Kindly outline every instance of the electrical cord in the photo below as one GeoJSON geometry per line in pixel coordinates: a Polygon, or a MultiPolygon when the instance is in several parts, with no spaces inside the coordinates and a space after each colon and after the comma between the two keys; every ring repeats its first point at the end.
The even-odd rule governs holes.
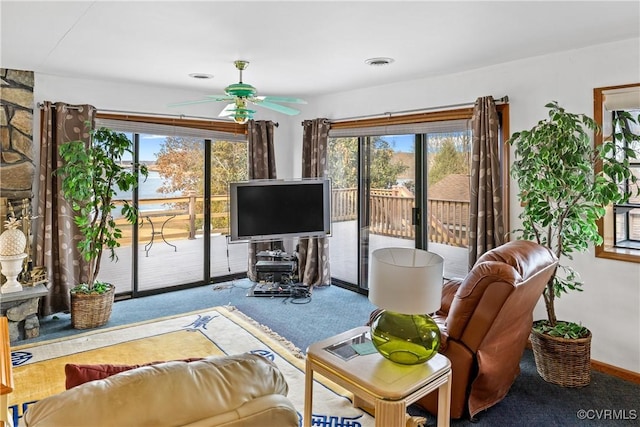
{"type": "Polygon", "coordinates": [[[283,300],[283,304],[289,302],[293,304],[308,304],[311,300],[311,293],[306,286],[293,286],[291,289],[291,295],[283,300]]]}

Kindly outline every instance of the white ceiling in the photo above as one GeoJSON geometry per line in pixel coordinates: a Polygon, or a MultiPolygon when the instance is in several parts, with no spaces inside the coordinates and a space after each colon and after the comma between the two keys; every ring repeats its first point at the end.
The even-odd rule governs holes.
{"type": "Polygon", "coordinates": [[[225,86],[238,81],[238,74],[233,65],[235,59],[245,59],[251,63],[244,75],[244,81],[256,87],[259,95],[307,97],[468,70],[527,57],[574,49],[595,44],[640,37],[640,1],[553,1],[467,2],[457,1],[315,2],[177,1],[12,1],[0,0],[1,40],[0,67],[62,76],[131,82],[191,90],[203,94],[221,94],[225,86]],[[384,68],[365,65],[365,58],[391,56],[396,62],[384,68]],[[210,80],[198,80],[188,77],[188,73],[207,73],[216,76],[210,80]]]}

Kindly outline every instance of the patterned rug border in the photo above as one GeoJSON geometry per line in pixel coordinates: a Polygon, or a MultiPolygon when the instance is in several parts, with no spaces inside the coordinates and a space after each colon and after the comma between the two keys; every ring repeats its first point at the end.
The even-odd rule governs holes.
{"type": "Polygon", "coordinates": [[[304,359],[305,355],[301,350],[288,340],[266,326],[256,321],[232,305],[226,305],[224,306],[215,306],[205,309],[203,309],[136,322],[104,328],[100,328],[74,334],[63,337],[40,341],[33,343],[27,343],[15,346],[11,346],[11,351],[18,351],[52,344],[78,338],[115,331],[122,329],[188,316],[201,314],[214,310],[218,311],[226,317],[233,321],[233,314],[248,327],[257,329],[261,331],[268,337],[287,349],[293,355],[298,359],[304,359]]]}
{"type": "Polygon", "coordinates": [[[238,317],[244,323],[243,327],[246,329],[254,328],[259,330],[266,335],[266,336],[285,348],[297,359],[304,359],[306,357],[302,351],[291,342],[268,327],[256,321],[238,309],[234,306],[220,306],[213,309],[224,308],[226,313],[221,311],[221,313],[230,320],[235,321],[233,317],[228,314],[232,313],[238,317]]]}
{"type": "MultiPolygon", "coordinates": [[[[53,339],[11,347],[11,352],[34,348],[80,338],[124,329],[193,315],[198,315],[213,310],[217,311],[233,322],[237,323],[258,338],[253,332],[257,330],[263,333],[266,339],[270,339],[272,341],[264,344],[271,346],[275,345],[283,347],[288,351],[282,353],[283,358],[287,359],[304,373],[305,369],[304,362],[306,355],[290,341],[268,327],[258,322],[232,305],[226,305],[222,306],[215,306],[208,308],[136,322],[105,328],[101,328],[53,339]]],[[[338,384],[328,379],[321,375],[316,375],[314,379],[317,383],[327,388],[332,389],[335,393],[352,401],[354,395],[338,384]]]]}
{"type": "MultiPolygon", "coordinates": [[[[11,347],[11,352],[26,350],[92,336],[146,325],[185,317],[202,315],[214,311],[242,329],[276,353],[294,369],[304,376],[306,371],[306,354],[291,342],[267,326],[260,323],[234,306],[230,305],[223,305],[155,318],[142,321],[88,331],[34,343],[11,347]]],[[[326,389],[338,398],[346,399],[346,401],[353,403],[353,394],[340,385],[317,373],[314,378],[315,385],[326,389]]],[[[363,414],[374,417],[373,413],[368,408],[360,408],[363,414]]],[[[360,425],[359,421],[355,422],[354,426],[360,425]]]]}
{"type": "MultiPolygon", "coordinates": [[[[281,354],[282,357],[288,360],[304,373],[305,369],[304,362],[306,355],[290,341],[268,327],[258,322],[232,305],[226,305],[222,306],[215,306],[208,308],[136,322],[105,328],[96,329],[67,336],[29,344],[24,344],[17,346],[11,348],[11,352],[34,348],[98,334],[159,322],[172,319],[205,313],[213,310],[217,311],[230,320],[241,324],[240,326],[251,332],[258,330],[264,334],[266,338],[272,340],[267,345],[272,346],[274,345],[283,347],[288,351],[281,354]],[[290,360],[289,356],[294,356],[290,360]]],[[[317,383],[327,388],[332,389],[335,393],[352,401],[354,395],[338,384],[328,379],[321,375],[316,375],[314,379],[317,383]]],[[[256,338],[260,339],[256,335],[252,333],[256,338]]]]}

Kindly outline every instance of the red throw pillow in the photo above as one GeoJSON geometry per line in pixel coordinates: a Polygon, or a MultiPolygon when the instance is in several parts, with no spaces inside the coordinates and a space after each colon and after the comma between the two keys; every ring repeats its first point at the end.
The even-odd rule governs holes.
{"type": "MultiPolygon", "coordinates": [[[[95,380],[103,379],[115,374],[144,366],[154,365],[155,364],[164,363],[162,360],[138,365],[123,365],[101,364],[86,365],[68,364],[65,365],[65,384],[66,390],[87,382],[95,380]]],[[[189,362],[201,360],[203,358],[189,358],[180,360],[178,361],[189,362]]]]}

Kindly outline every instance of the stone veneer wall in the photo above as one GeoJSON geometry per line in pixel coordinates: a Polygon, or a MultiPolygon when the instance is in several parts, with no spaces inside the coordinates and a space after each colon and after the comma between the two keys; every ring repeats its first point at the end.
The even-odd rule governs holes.
{"type": "Polygon", "coordinates": [[[32,198],[35,169],[33,137],[34,72],[30,71],[0,69],[0,193],[0,198],[15,199],[32,198]]]}

